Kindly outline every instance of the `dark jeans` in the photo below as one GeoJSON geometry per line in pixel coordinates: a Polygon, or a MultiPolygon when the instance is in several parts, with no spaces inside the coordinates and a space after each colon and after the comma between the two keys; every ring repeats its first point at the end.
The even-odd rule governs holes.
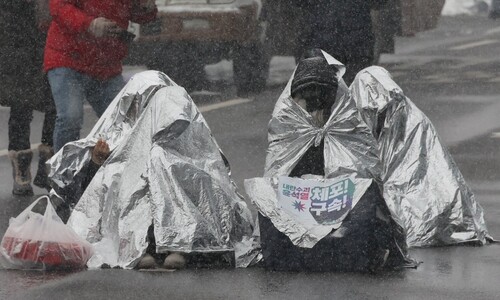
{"type": "MultiPolygon", "coordinates": [[[[10,116],[8,124],[9,136],[9,143],[8,150],[12,150],[17,151],[29,149],[31,148],[30,141],[30,124],[33,118],[33,109],[28,105],[20,103],[21,104],[12,105],[10,111],[10,116]]],[[[52,140],[56,115],[55,107],[52,109],[48,109],[45,113],[44,121],[42,129],[42,135],[41,142],[50,146],[54,145],[52,140]]]]}
{"type": "Polygon", "coordinates": [[[87,100],[91,105],[99,118],[106,109],[125,84],[121,74],[104,81],[96,79],[88,75],[69,68],[62,67],[53,69],[48,72],[48,77],[57,111],[57,118],[54,133],[54,151],[58,151],[67,143],[80,139],[80,130],[83,124],[84,116],[84,101],[87,100]]]}

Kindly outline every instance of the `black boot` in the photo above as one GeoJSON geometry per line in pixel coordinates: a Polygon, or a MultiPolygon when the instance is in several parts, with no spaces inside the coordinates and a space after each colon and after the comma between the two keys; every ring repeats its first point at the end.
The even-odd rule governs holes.
{"type": "Polygon", "coordinates": [[[49,171],[47,165],[46,167],[46,162],[54,155],[53,148],[48,145],[44,144],[40,144],[38,148],[39,155],[38,168],[37,173],[34,179],[34,184],[41,188],[46,188],[49,192],[51,188],[49,183],[48,176],[49,171]]]}
{"type": "Polygon", "coordinates": [[[13,169],[13,180],[14,178],[13,190],[12,192],[14,195],[29,196],[33,195],[33,190],[31,184],[31,169],[32,152],[29,148],[28,150],[14,151],[13,150],[9,151],[9,157],[11,161],[13,169]]]}

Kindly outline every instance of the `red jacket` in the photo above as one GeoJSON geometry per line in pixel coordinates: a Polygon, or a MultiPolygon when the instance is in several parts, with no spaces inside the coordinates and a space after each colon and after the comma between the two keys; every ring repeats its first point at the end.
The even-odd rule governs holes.
{"type": "Polygon", "coordinates": [[[138,0],[50,0],[50,9],[52,20],[48,33],[44,57],[44,70],[48,71],[54,68],[67,67],[87,74],[98,79],[103,80],[119,75],[122,71],[122,61],[128,53],[127,43],[119,39],[110,37],[96,38],[86,31],[93,19],[99,17],[104,17],[115,22],[121,27],[127,29],[129,20],[140,24],[152,21],[156,17],[157,9],[147,13],[142,12],[138,6],[138,0]]]}

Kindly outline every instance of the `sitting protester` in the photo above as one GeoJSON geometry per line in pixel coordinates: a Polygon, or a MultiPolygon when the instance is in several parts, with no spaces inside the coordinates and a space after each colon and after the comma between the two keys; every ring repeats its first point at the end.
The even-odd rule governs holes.
{"type": "Polygon", "coordinates": [[[141,267],[155,267],[180,268],[186,264],[185,257],[195,253],[200,253],[197,257],[209,254],[226,253],[219,258],[229,260],[228,265],[245,266],[251,261],[253,225],[250,212],[242,198],[237,194],[235,186],[229,174],[229,166],[211,133],[203,117],[185,90],[174,83],[164,73],[149,71],[135,75],[115,99],[86,139],[66,144],[51,161],[51,176],[55,191],[64,197],[75,191],[82,194],[76,202],[72,196],[67,199],[76,203],[67,222],[73,229],[93,245],[95,253],[87,265],[92,268],[104,266],[128,268],[141,267]]]}
{"type": "Polygon", "coordinates": [[[384,197],[396,222],[406,231],[408,246],[425,246],[448,245],[472,242],[483,244],[490,239],[486,226],[481,206],[477,203],[473,194],[446,148],[441,142],[436,130],[430,121],[403,92],[401,88],[393,81],[389,73],[381,67],[370,67],[359,72],[351,88],[352,93],[362,117],[378,141],[378,150],[382,164],[381,178],[384,186],[384,197]]]}
{"type": "Polygon", "coordinates": [[[246,190],[259,212],[260,237],[264,264],[267,268],[279,270],[350,271],[372,271],[395,268],[415,264],[407,255],[403,230],[392,218],[378,184],[379,164],[376,142],[369,129],[360,118],[350,92],[342,79],[345,67],[332,57],[319,49],[313,49],[300,60],[292,77],[276,104],[269,126],[269,141],[264,178],[256,178],[244,181],[246,190]]]}
{"type": "Polygon", "coordinates": [[[127,84],[115,98],[112,107],[106,111],[106,116],[99,119],[87,138],[68,143],[49,161],[51,186],[56,194],[65,201],[58,208],[62,219],[66,222],[69,217],[69,212],[80,198],[100,165],[92,164],[92,150],[99,139],[105,139],[107,144],[113,149],[126,140],[129,136],[151,98],[158,89],[174,84],[166,75],[161,75],[145,72],[131,80],[127,84]]]}
{"type": "MultiPolygon", "coordinates": [[[[183,269],[186,265],[186,260],[183,254],[177,252],[163,253],[156,253],[156,242],[155,240],[153,227],[151,224],[148,229],[147,236],[148,244],[145,255],[141,259],[135,267],[139,269],[150,269],[158,267],[163,263],[161,267],[168,269],[183,269]]],[[[91,159],[88,164],[86,176],[82,183],[81,188],[84,191],[88,186],[99,169],[104,163],[111,153],[109,146],[106,141],[99,138],[96,144],[91,150],[91,159]]],[[[65,211],[66,214],[69,218],[70,211],[65,211]]]]}

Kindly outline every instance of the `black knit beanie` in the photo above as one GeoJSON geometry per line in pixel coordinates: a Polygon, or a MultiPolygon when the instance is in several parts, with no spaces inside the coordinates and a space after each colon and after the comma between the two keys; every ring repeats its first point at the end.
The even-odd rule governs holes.
{"type": "Polygon", "coordinates": [[[291,85],[291,94],[293,98],[296,93],[305,88],[312,85],[321,86],[328,88],[336,89],[338,86],[338,81],[336,75],[338,71],[335,66],[329,65],[323,55],[320,51],[314,51],[310,50],[309,55],[306,54],[299,62],[291,85]]]}

